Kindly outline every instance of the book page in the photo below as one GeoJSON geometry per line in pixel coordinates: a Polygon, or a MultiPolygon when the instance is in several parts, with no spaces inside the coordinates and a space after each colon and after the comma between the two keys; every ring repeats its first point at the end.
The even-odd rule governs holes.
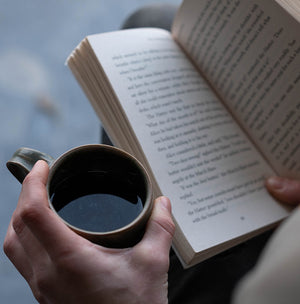
{"type": "MultiPolygon", "coordinates": [[[[139,29],[92,36],[88,36],[88,40],[105,72],[140,144],[162,193],[171,199],[174,218],[195,251],[200,251],[266,225],[283,218],[288,212],[271,198],[263,186],[263,179],[274,172],[269,167],[216,96],[211,90],[173,40],[168,32],[156,29],[139,29]]],[[[112,115],[111,125],[118,124],[112,115]]]]}
{"type": "Polygon", "coordinates": [[[174,23],[173,34],[199,68],[223,99],[230,110],[242,126],[250,135],[252,139],[264,154],[278,174],[293,177],[300,177],[300,103],[299,99],[300,93],[300,24],[274,1],[220,1],[216,0],[203,2],[186,0],[174,23]]]}

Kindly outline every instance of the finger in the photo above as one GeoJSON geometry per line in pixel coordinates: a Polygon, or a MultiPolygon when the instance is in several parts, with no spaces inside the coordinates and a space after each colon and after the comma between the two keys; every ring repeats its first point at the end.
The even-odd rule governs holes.
{"type": "Polygon", "coordinates": [[[18,241],[22,247],[23,250],[26,255],[27,259],[30,264],[33,271],[34,271],[35,267],[39,268],[45,265],[49,262],[49,257],[46,251],[41,244],[38,239],[34,236],[30,230],[26,225],[21,218],[15,215],[12,220],[12,226],[18,241]]]}
{"type": "Polygon", "coordinates": [[[45,186],[47,181],[48,171],[49,171],[48,166],[45,162],[42,161],[34,167],[24,181],[17,207],[13,215],[11,224],[20,244],[25,252],[29,261],[34,265],[42,263],[48,256],[46,252],[43,248],[39,241],[32,233],[23,220],[23,217],[26,209],[33,199],[31,199],[32,195],[31,192],[34,192],[35,197],[41,197],[40,202],[47,202],[47,196],[45,186]],[[31,184],[29,189],[28,184],[31,184]]]}
{"type": "Polygon", "coordinates": [[[171,205],[169,199],[166,197],[159,197],[155,202],[153,211],[150,219],[147,226],[146,232],[142,240],[138,245],[139,248],[145,255],[149,256],[152,254],[158,254],[163,259],[168,259],[169,255],[169,251],[172,243],[172,239],[174,234],[175,228],[172,218],[171,213],[171,205]]]}
{"type": "Polygon", "coordinates": [[[269,192],[276,198],[282,202],[293,205],[300,204],[300,181],[274,176],[276,177],[271,177],[266,180],[266,186],[269,192]]]}
{"type": "MultiPolygon", "coordinates": [[[[8,228],[3,248],[6,254],[11,261],[24,278],[28,281],[32,275],[33,271],[29,256],[32,260],[37,261],[38,257],[41,253],[40,248],[34,251],[38,254],[32,254],[34,248],[35,248],[34,244],[31,239],[28,238],[29,232],[25,225],[22,221],[20,217],[20,211],[22,207],[22,196],[24,196],[24,186],[22,189],[17,207],[14,213],[11,221],[8,228]],[[27,248],[29,250],[24,250],[27,248]]],[[[46,172],[48,171],[48,165],[45,162],[44,165],[46,172]]],[[[47,172],[43,183],[45,184],[47,179],[47,172]]],[[[37,243],[36,239],[34,243],[37,243]]]]}
{"type": "Polygon", "coordinates": [[[42,161],[38,161],[35,165],[24,181],[22,190],[17,210],[19,217],[44,248],[50,257],[50,258],[55,259],[60,256],[73,251],[73,245],[79,243],[81,238],[69,229],[53,211],[49,207],[46,185],[48,174],[48,165],[42,161]],[[72,240],[76,240],[76,242],[72,242],[72,240]]]}
{"type": "Polygon", "coordinates": [[[28,259],[27,255],[18,238],[13,228],[11,223],[10,222],[4,242],[3,247],[5,253],[10,260],[23,277],[28,281],[29,281],[32,275],[32,269],[31,264],[28,259]]]}
{"type": "Polygon", "coordinates": [[[40,160],[36,162],[36,163],[32,169],[29,173],[25,178],[22,185],[22,191],[21,191],[19,200],[17,208],[18,209],[20,203],[22,203],[22,207],[28,203],[28,198],[32,196],[32,192],[34,192],[34,196],[46,198],[39,203],[43,204],[48,207],[48,205],[46,187],[49,171],[49,167],[47,163],[44,161],[40,160]],[[30,187],[27,186],[30,185],[30,187]]]}

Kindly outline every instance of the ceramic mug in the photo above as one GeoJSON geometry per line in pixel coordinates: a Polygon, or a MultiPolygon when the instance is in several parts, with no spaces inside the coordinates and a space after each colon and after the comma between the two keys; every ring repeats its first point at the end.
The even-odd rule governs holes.
{"type": "Polygon", "coordinates": [[[37,160],[42,159],[48,163],[50,170],[46,188],[47,188],[49,206],[73,231],[93,242],[108,247],[123,248],[132,246],[138,242],[142,237],[153,207],[151,182],[146,171],[140,162],[131,155],[120,149],[106,145],[96,144],[76,147],[66,152],[57,159],[39,151],[27,148],[19,148],[7,163],[8,168],[21,184],[37,160]]]}

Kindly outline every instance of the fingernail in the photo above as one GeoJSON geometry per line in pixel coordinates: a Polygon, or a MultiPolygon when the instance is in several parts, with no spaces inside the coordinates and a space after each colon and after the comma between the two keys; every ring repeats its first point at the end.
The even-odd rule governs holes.
{"type": "Polygon", "coordinates": [[[282,178],[278,177],[274,176],[276,177],[271,177],[267,179],[267,182],[268,186],[274,190],[280,190],[282,189],[284,185],[283,180],[282,178]]]}

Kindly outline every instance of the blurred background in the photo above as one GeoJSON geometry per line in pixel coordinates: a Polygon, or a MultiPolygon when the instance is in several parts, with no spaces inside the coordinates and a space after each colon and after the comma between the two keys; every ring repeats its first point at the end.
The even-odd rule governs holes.
{"type": "MultiPolygon", "coordinates": [[[[36,302],[29,288],[26,283],[3,253],[2,246],[10,218],[16,206],[21,186],[17,181],[8,171],[5,164],[17,148],[24,146],[37,149],[56,157],[71,148],[82,144],[99,143],[100,139],[100,124],[89,103],[69,70],[65,65],[65,60],[78,43],[87,35],[97,33],[111,31],[119,29],[126,17],[140,7],[154,2],[149,0],[106,0],[54,0],[50,1],[30,0],[23,1],[9,0],[0,0],[0,127],[0,226],[1,249],[0,254],[0,303],[14,303],[31,304],[36,302]]],[[[159,3],[169,3],[178,5],[181,0],[163,0],[159,3]]]]}

